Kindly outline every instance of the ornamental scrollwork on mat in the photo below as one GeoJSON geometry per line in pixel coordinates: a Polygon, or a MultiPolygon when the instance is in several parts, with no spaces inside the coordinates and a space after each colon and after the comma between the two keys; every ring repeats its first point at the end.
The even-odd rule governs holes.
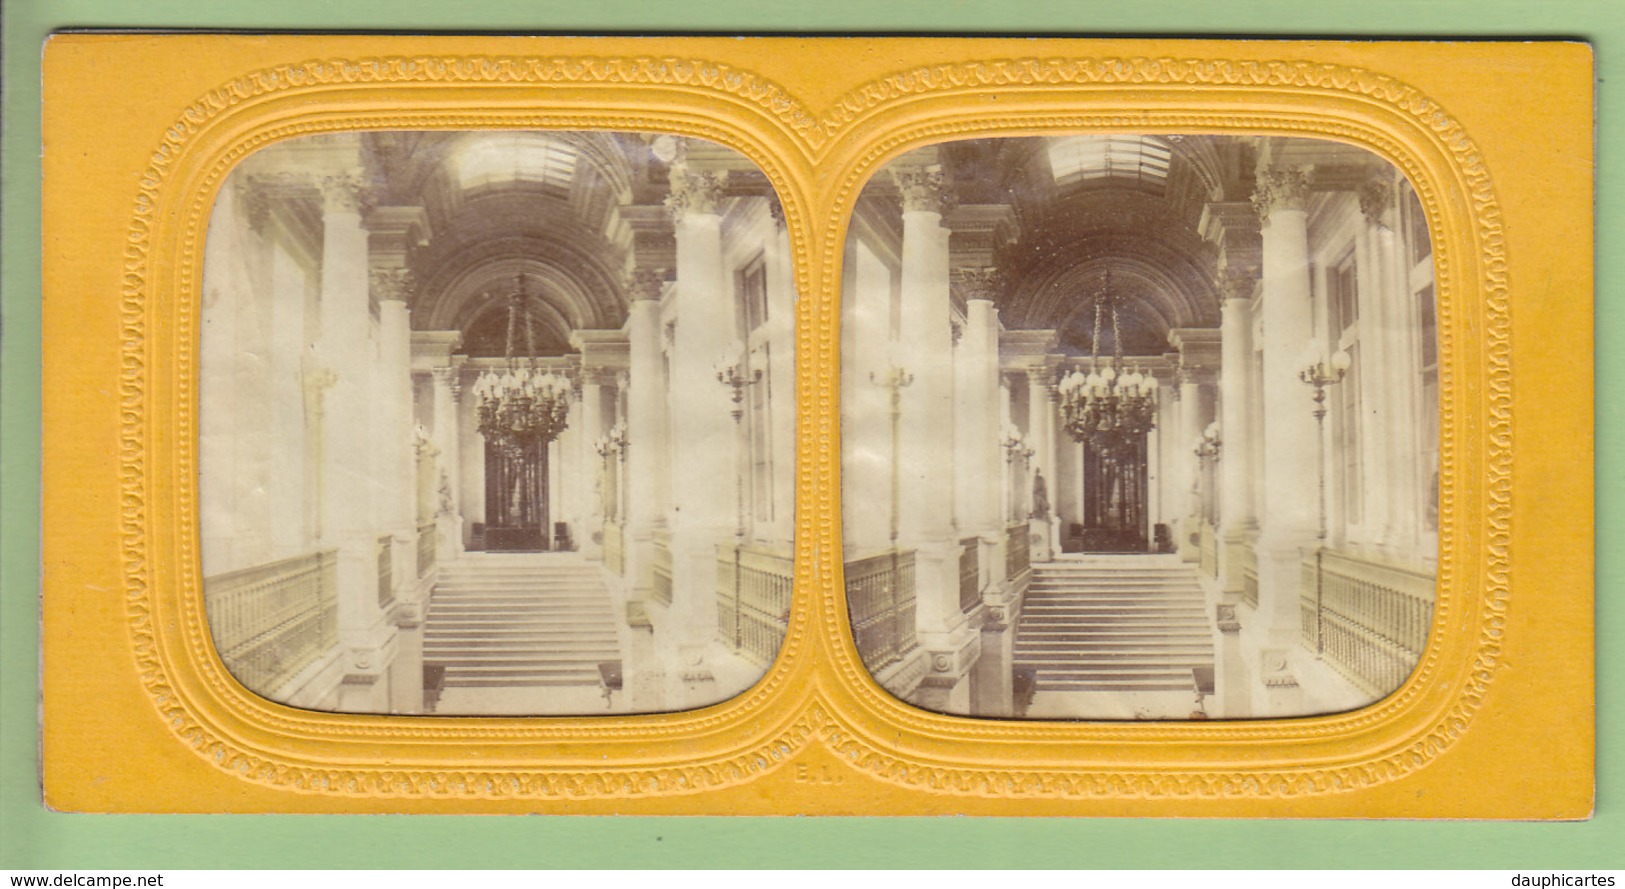
{"type": "MultiPolygon", "coordinates": [[[[783,87],[748,70],[702,59],[671,57],[423,57],[314,60],[247,73],[209,92],[178,114],[141,174],[122,260],[120,307],[122,354],[118,385],[121,561],[133,655],[142,681],[170,729],[216,767],[254,782],[303,792],[367,797],[528,798],[617,798],[702,792],[756,780],[816,741],[860,772],[899,786],[960,796],[1086,798],[1189,798],[1290,797],[1343,792],[1382,783],[1424,767],[1463,734],[1498,671],[1509,588],[1511,428],[1510,314],[1501,216],[1489,174],[1476,147],[1457,121],[1420,91],[1391,77],[1356,68],[1299,61],[1247,61],[1164,58],[1037,58],[971,61],[906,69],[851,90],[822,112],[810,112],[783,87]],[[1486,420],[1483,486],[1488,537],[1484,542],[1485,587],[1459,605],[1477,611],[1480,623],[1464,692],[1422,736],[1374,760],[1319,769],[1170,771],[1152,774],[1047,768],[1017,769],[930,762],[884,751],[847,726],[817,692],[765,740],[734,756],[683,765],[513,770],[334,768],[294,763],[249,751],[198,718],[171,681],[155,633],[150,572],[148,397],[151,232],[161,208],[177,206],[170,174],[192,138],[225,111],[275,93],[305,93],[316,99],[328,87],[368,84],[391,87],[414,83],[513,84],[570,83],[683,87],[731,97],[781,124],[815,155],[867,115],[915,96],[1004,87],[1144,85],[1294,89],[1367,97],[1410,119],[1451,158],[1470,203],[1479,277],[1456,275],[1482,295],[1486,420]]],[[[828,355],[832,323],[825,312],[811,335],[818,355],[828,355]]],[[[1458,446],[1441,443],[1441,458],[1448,467],[1458,446]]],[[[800,558],[807,559],[814,541],[797,541],[800,558]]],[[[1450,325],[1438,326],[1449,350],[1450,325]]],[[[183,354],[179,374],[191,370],[183,354]]]]}

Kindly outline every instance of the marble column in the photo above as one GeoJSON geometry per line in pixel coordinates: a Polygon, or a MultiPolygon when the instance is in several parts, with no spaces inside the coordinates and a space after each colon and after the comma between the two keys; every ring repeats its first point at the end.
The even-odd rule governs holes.
{"type": "Polygon", "coordinates": [[[458,368],[454,366],[433,367],[433,441],[439,452],[435,484],[437,537],[437,560],[443,562],[456,560],[464,551],[460,461],[460,439],[458,422],[461,387],[458,368]]]}
{"type": "Polygon", "coordinates": [[[999,322],[994,300],[998,287],[998,273],[994,267],[959,269],[966,292],[965,371],[966,389],[955,408],[965,414],[959,428],[968,435],[965,464],[956,468],[956,486],[969,491],[961,515],[962,529],[980,537],[979,569],[981,590],[988,591],[1004,581],[1004,496],[1002,480],[1007,474],[1005,455],[999,439],[1007,419],[1001,412],[999,373],[999,322]]]}
{"type": "Polygon", "coordinates": [[[1265,461],[1261,529],[1257,550],[1260,590],[1258,647],[1263,683],[1256,689],[1259,714],[1292,711],[1299,699],[1289,663],[1298,645],[1302,550],[1314,543],[1317,521],[1317,438],[1320,432],[1313,416],[1311,392],[1298,377],[1300,357],[1313,338],[1310,269],[1307,230],[1307,205],[1311,171],[1281,168],[1260,170],[1255,201],[1262,218],[1262,352],[1265,461]]]}
{"type": "Polygon", "coordinates": [[[1026,438],[1034,453],[1031,463],[1033,469],[1028,482],[1032,489],[1029,493],[1029,502],[1035,498],[1040,476],[1047,504],[1041,515],[1036,511],[1029,515],[1032,562],[1046,562],[1052,560],[1058,544],[1054,533],[1058,523],[1055,505],[1055,466],[1056,436],[1055,405],[1049,394],[1049,369],[1040,365],[1027,368],[1028,396],[1028,428],[1026,438]]]}
{"type": "Polygon", "coordinates": [[[377,540],[381,532],[373,523],[375,458],[371,431],[381,418],[374,395],[374,343],[369,302],[368,236],[361,223],[362,184],[355,173],[323,177],[323,243],[318,356],[332,382],[322,402],[322,507],[324,544],[338,549],[338,618],[341,644],[350,649],[349,672],[341,702],[345,708],[371,712],[383,704],[379,672],[388,665],[382,646],[386,633],[377,593],[377,540]]]}
{"type": "Polygon", "coordinates": [[[378,409],[375,444],[376,464],[374,475],[379,482],[379,528],[393,536],[392,575],[397,600],[416,601],[416,463],[410,365],[410,325],[408,303],[412,285],[410,272],[405,269],[373,269],[370,284],[379,301],[379,361],[373,395],[378,409]]]}
{"type": "Polygon", "coordinates": [[[1209,715],[1222,719],[1245,718],[1252,715],[1251,674],[1242,646],[1241,624],[1238,619],[1238,606],[1235,602],[1224,601],[1215,604],[1215,628],[1217,632],[1217,643],[1215,647],[1215,708],[1209,715]]]}
{"type": "Polygon", "coordinates": [[[843,502],[849,505],[843,518],[843,544],[851,556],[861,557],[891,546],[893,530],[897,528],[892,489],[895,457],[893,450],[892,386],[899,384],[890,363],[899,353],[891,347],[891,272],[885,264],[857,238],[849,242],[843,274],[842,301],[842,468],[843,502]]]}
{"type": "Polygon", "coordinates": [[[314,467],[310,465],[312,449],[301,379],[308,349],[306,326],[307,275],[285,249],[276,244],[271,251],[271,322],[270,371],[273,399],[269,412],[275,450],[272,464],[278,481],[269,492],[274,554],[279,559],[310,552],[315,525],[311,513],[311,493],[314,487],[314,467]]]}
{"type": "Polygon", "coordinates": [[[1000,442],[999,326],[997,310],[993,299],[997,288],[997,272],[991,268],[961,270],[967,293],[965,347],[968,387],[955,408],[966,412],[972,437],[967,453],[970,465],[960,472],[959,484],[972,488],[973,496],[967,499],[962,522],[967,529],[989,537],[998,537],[1004,524],[1000,501],[999,481],[1004,467],[1003,452],[1000,442]]]}
{"type": "Polygon", "coordinates": [[[681,409],[671,413],[672,459],[672,562],[673,602],[669,619],[677,632],[683,681],[708,684],[712,677],[703,655],[717,634],[717,545],[731,539],[738,521],[735,487],[738,482],[739,427],[731,417],[731,390],[716,378],[722,355],[742,362],[743,350],[733,299],[733,285],[724,270],[720,214],[726,175],[677,167],[671,173],[672,192],[668,204],[675,228],[677,269],[674,317],[676,321],[670,363],[670,393],[681,400],[681,409]]]}
{"type": "MultiPolygon", "coordinates": [[[[1152,454],[1156,465],[1158,478],[1157,496],[1154,501],[1158,515],[1155,520],[1166,525],[1170,543],[1178,550],[1180,527],[1179,516],[1182,499],[1179,487],[1182,473],[1186,467],[1179,454],[1179,385],[1176,373],[1163,380],[1158,390],[1157,417],[1156,426],[1152,431],[1156,446],[1152,454]]],[[[1170,357],[1170,366],[1177,366],[1177,357],[1170,357]]]]}
{"type": "Polygon", "coordinates": [[[582,514],[579,527],[575,531],[578,547],[585,558],[598,560],[603,558],[602,548],[606,493],[609,489],[606,460],[597,450],[606,429],[603,419],[603,372],[595,369],[583,369],[582,376],[576,463],[581,468],[579,474],[586,482],[580,486],[582,514]]]}
{"type": "Polygon", "coordinates": [[[664,272],[644,269],[634,274],[629,285],[630,303],[628,317],[629,367],[617,385],[624,398],[625,445],[617,456],[616,514],[622,526],[624,583],[629,644],[624,672],[630,706],[641,711],[663,710],[667,707],[665,662],[656,650],[654,612],[662,608],[653,599],[654,531],[660,508],[661,463],[670,451],[666,433],[665,387],[661,335],[660,301],[664,287],[664,272]]]}
{"type": "MultiPolygon", "coordinates": [[[[1366,223],[1370,274],[1360,276],[1360,370],[1365,415],[1377,422],[1362,437],[1367,466],[1381,460],[1385,471],[1378,500],[1372,504],[1380,512],[1367,520],[1375,543],[1397,560],[1413,558],[1421,529],[1422,509],[1427,493],[1421,484],[1419,419],[1423,410],[1436,410],[1433,405],[1420,405],[1421,379],[1419,344],[1412,333],[1419,320],[1410,285],[1408,252],[1396,228],[1395,187],[1389,174],[1369,180],[1358,193],[1366,223]]],[[[1373,476],[1370,487],[1379,486],[1373,476]]]]}
{"type": "Polygon", "coordinates": [[[243,567],[234,553],[240,531],[235,492],[237,484],[237,415],[245,406],[236,390],[239,316],[247,285],[241,266],[243,243],[247,238],[247,220],[240,214],[247,187],[221,190],[214,212],[210,215],[205,250],[200,342],[198,394],[200,409],[198,419],[200,526],[202,571],[206,577],[243,567]]]}
{"type": "Polygon", "coordinates": [[[1178,537],[1178,551],[1183,561],[1195,561],[1200,557],[1199,529],[1201,518],[1200,479],[1200,464],[1194,450],[1202,435],[1201,410],[1201,387],[1195,372],[1188,372],[1179,382],[1178,415],[1178,432],[1174,445],[1174,464],[1178,469],[1177,483],[1179,487],[1174,498],[1178,511],[1179,530],[1178,537]]]}
{"type": "Polygon", "coordinates": [[[646,600],[652,584],[651,569],[654,527],[657,515],[658,462],[666,451],[664,374],[660,327],[660,298],[663,287],[663,275],[648,270],[633,276],[628,317],[629,367],[626,387],[626,450],[624,456],[625,475],[621,493],[626,510],[620,513],[625,523],[625,576],[630,584],[629,599],[646,600]]]}
{"type": "MultiPolygon", "coordinates": [[[[793,535],[795,490],[795,473],[790,470],[796,460],[795,311],[797,296],[793,249],[781,206],[776,197],[768,199],[774,225],[766,254],[768,315],[770,352],[767,379],[764,384],[769,386],[767,407],[770,418],[769,450],[771,475],[767,482],[771,487],[771,521],[768,528],[757,527],[753,533],[769,532],[777,541],[788,542],[793,535]]],[[[759,522],[768,516],[757,515],[759,522]]]]}
{"type": "Polygon", "coordinates": [[[1221,345],[1222,349],[1220,415],[1222,446],[1219,460],[1220,484],[1220,574],[1224,592],[1239,595],[1242,588],[1243,547],[1248,546],[1247,535],[1257,528],[1253,511],[1252,440],[1248,406],[1253,403],[1254,353],[1252,341],[1252,299],[1256,282],[1253,276],[1239,273],[1221,274],[1221,345]]]}
{"type": "Polygon", "coordinates": [[[930,669],[917,692],[915,702],[922,707],[962,712],[970,705],[964,670],[975,658],[967,656],[969,632],[959,602],[959,545],[954,524],[956,478],[952,447],[943,446],[954,437],[954,373],[950,310],[948,230],[942,226],[943,178],[939,167],[909,167],[892,173],[903,200],[903,234],[899,317],[898,364],[913,374],[914,382],[901,392],[899,545],[916,551],[916,613],[920,644],[929,652],[930,669]]]}

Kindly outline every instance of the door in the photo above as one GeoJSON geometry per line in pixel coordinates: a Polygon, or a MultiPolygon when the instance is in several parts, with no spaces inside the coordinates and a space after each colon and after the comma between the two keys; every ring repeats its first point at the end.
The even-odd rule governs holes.
{"type": "Polygon", "coordinates": [[[548,450],[546,445],[538,440],[517,448],[501,447],[488,442],[485,449],[486,471],[486,520],[485,541],[487,550],[528,551],[547,550],[549,541],[548,450]]]}
{"type": "Polygon", "coordinates": [[[1111,553],[1148,552],[1148,523],[1147,453],[1146,436],[1140,436],[1135,440],[1107,450],[1083,444],[1083,520],[1074,544],[1077,551],[1111,553]]]}

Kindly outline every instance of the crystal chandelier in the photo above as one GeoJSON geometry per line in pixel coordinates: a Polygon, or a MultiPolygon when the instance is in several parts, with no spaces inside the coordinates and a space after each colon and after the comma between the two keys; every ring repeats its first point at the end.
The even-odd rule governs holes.
{"type": "Polygon", "coordinates": [[[509,302],[505,354],[506,368],[481,372],[471,390],[478,399],[478,431],[489,441],[511,453],[518,454],[551,441],[565,428],[572,385],[566,376],[538,367],[534,351],[533,321],[525,301],[525,276],[521,273],[509,302]],[[522,335],[524,339],[524,355],[516,354],[517,339],[522,335]]]}
{"type": "Polygon", "coordinates": [[[1124,371],[1117,297],[1112,291],[1109,270],[1096,300],[1091,354],[1087,374],[1074,370],[1059,379],[1057,390],[1065,428],[1074,439],[1104,453],[1117,453],[1137,446],[1154,426],[1158,384],[1154,377],[1135,371],[1124,371]],[[1099,352],[1102,325],[1109,310],[1114,353],[1103,364],[1099,352]]]}

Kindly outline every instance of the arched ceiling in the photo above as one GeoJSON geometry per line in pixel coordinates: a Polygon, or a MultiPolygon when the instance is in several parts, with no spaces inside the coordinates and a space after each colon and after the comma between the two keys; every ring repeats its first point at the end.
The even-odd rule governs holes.
{"type": "Polygon", "coordinates": [[[627,247],[611,242],[603,233],[584,226],[568,205],[534,189],[493,189],[465,200],[457,212],[442,221],[430,242],[413,257],[418,279],[418,296],[413,315],[425,329],[460,329],[482,310],[482,298],[494,289],[511,290],[513,277],[522,268],[541,282],[542,299],[575,329],[618,328],[625,320],[625,300],[621,282],[627,247]]]}
{"type": "Polygon", "coordinates": [[[411,321],[416,329],[462,331],[465,351],[472,355],[501,355],[506,344],[507,310],[520,273],[526,276],[525,316],[532,318],[541,355],[570,351],[571,331],[616,329],[624,325],[628,304],[625,284],[629,270],[671,266],[672,230],[662,206],[671,189],[671,169],[680,162],[695,170],[728,171],[728,199],[772,195],[765,178],[748,160],[721,145],[644,133],[568,131],[479,131],[475,132],[378,132],[363,136],[362,153],[377,205],[422,209],[425,237],[407,248],[405,260],[417,282],[411,321]]]}
{"type": "MultiPolygon", "coordinates": [[[[938,146],[938,157],[956,199],[963,203],[1008,204],[1016,218],[1015,235],[992,248],[992,262],[1001,270],[1000,321],[1009,329],[1056,329],[1062,349],[1078,355],[1090,350],[1096,298],[1108,273],[1117,298],[1125,353],[1158,354],[1167,351],[1169,330],[1186,327],[1216,327],[1220,322],[1215,276],[1216,253],[1197,231],[1205,204],[1251,189],[1251,165],[1243,140],[1213,136],[1177,137],[1117,135],[967,140],[938,146]]],[[[1102,350],[1111,350],[1110,337],[1103,337],[1102,350]]]]}
{"type": "Polygon", "coordinates": [[[1115,284],[1125,289],[1123,307],[1153,326],[1147,332],[1161,338],[1155,351],[1163,350],[1170,328],[1218,326],[1219,318],[1212,249],[1181,216],[1159,199],[1132,188],[1105,188],[1070,195],[1048,207],[1037,221],[1024,225],[1021,239],[1001,252],[998,263],[1007,280],[1000,316],[1007,327],[1062,329],[1099,287],[1095,282],[1110,268],[1115,284]]]}

